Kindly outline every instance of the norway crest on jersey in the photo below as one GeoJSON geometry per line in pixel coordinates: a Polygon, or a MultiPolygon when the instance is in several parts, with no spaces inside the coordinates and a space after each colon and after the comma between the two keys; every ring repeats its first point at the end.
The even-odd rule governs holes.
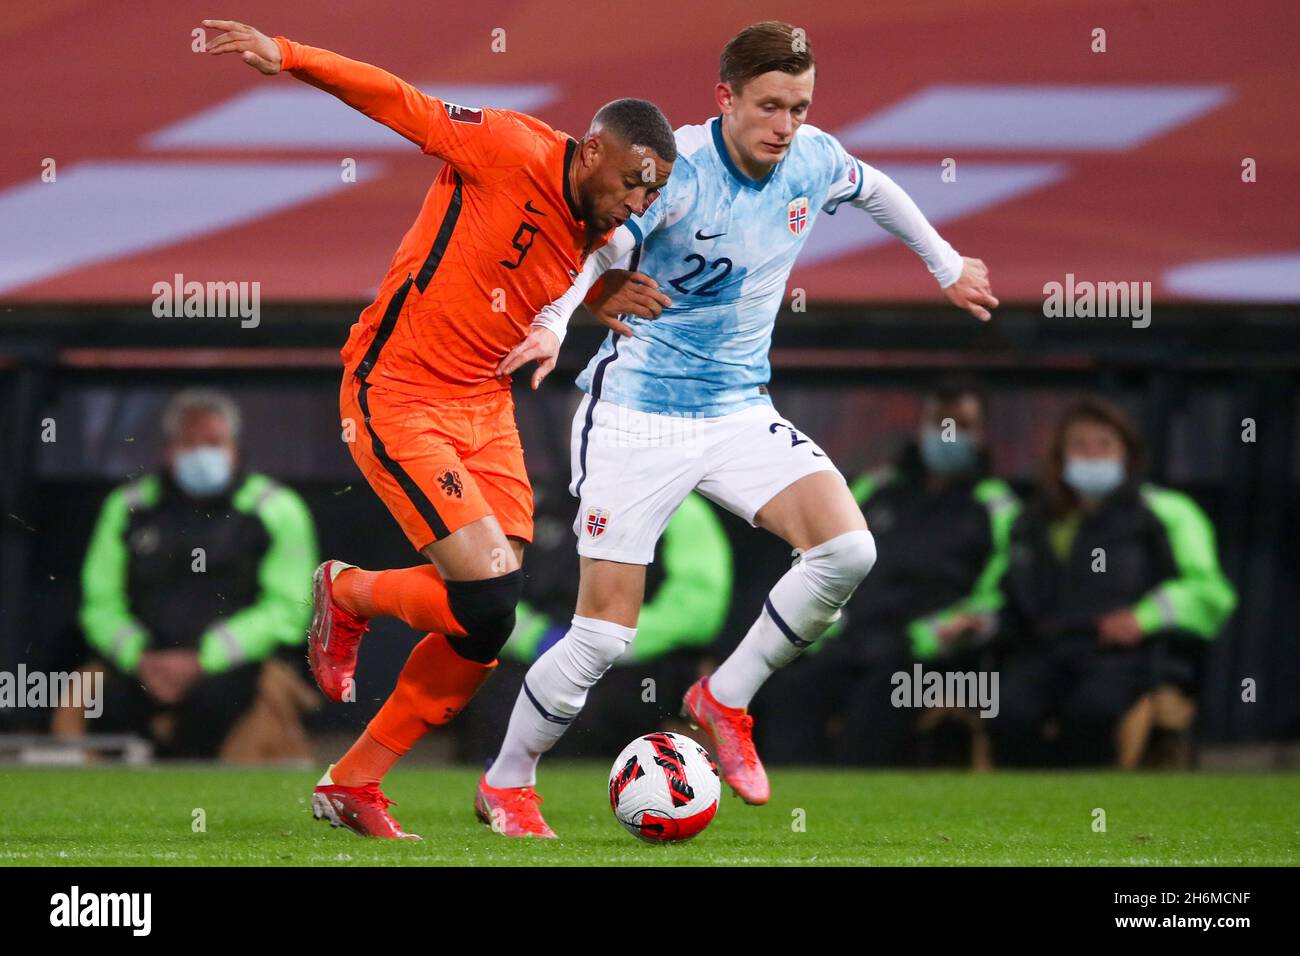
{"type": "Polygon", "coordinates": [[[806,229],[808,222],[808,197],[801,196],[791,201],[788,205],[788,226],[791,233],[796,236],[801,235],[806,229]]]}
{"type": "Polygon", "coordinates": [[[610,514],[607,509],[599,508],[589,508],[585,518],[585,530],[588,536],[594,539],[602,536],[608,525],[610,514]]]}

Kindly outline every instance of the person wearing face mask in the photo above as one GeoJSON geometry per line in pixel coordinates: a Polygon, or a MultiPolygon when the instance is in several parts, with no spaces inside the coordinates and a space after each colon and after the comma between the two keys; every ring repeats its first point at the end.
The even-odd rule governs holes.
{"type": "Polygon", "coordinates": [[[877,564],[846,607],[836,638],[789,670],[777,695],[782,709],[808,713],[812,720],[760,721],[769,737],[761,745],[772,760],[788,762],[831,762],[864,765],[894,765],[908,759],[917,712],[891,706],[892,676],[920,659],[948,669],[969,669],[982,657],[1003,597],[999,584],[1006,565],[1009,530],[1020,506],[1008,484],[990,475],[985,402],[974,382],[950,381],[923,396],[918,431],[891,467],[859,476],[850,486],[879,544],[877,564]]]}
{"type": "Polygon", "coordinates": [[[1147,689],[1169,682],[1194,690],[1201,648],[1218,634],[1236,604],[1236,594],[1219,567],[1214,529],[1201,509],[1188,495],[1142,482],[1145,448],[1132,421],[1119,407],[1091,398],[1069,409],[1053,433],[1037,497],[1013,527],[1003,631],[1014,647],[1001,676],[1001,712],[995,722],[999,760],[1018,763],[1039,762],[1050,757],[1077,763],[1107,763],[1113,759],[1113,734],[1117,721],[1147,689]],[[1045,741],[1043,729],[1055,727],[1059,740],[1045,741]]]}
{"type": "Polygon", "coordinates": [[[314,522],[302,499],[290,489],[243,467],[237,443],[240,421],[237,405],[223,393],[195,388],[175,395],[164,411],[165,451],[162,467],[112,491],[102,507],[83,566],[81,624],[91,647],[106,664],[104,712],[92,731],[137,733],[153,737],[162,756],[215,756],[230,729],[255,700],[262,663],[282,645],[302,643],[309,619],[312,574],[317,562],[314,522]]]}

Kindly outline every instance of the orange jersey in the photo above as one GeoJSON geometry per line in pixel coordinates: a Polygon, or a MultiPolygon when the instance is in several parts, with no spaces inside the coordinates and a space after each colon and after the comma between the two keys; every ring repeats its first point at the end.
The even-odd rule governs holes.
{"type": "Polygon", "coordinates": [[[533,117],[512,111],[465,108],[441,101],[378,68],[276,36],[285,69],[391,128],[447,163],[429,189],[419,215],[401,242],[374,302],[363,311],[342,351],[346,366],[375,386],[425,397],[463,397],[509,388],[508,379],[495,379],[496,364],[525,336],[535,314],[569,288],[589,253],[609,239],[609,231],[591,241],[569,186],[569,171],[578,147],[576,141],[533,117]]]}

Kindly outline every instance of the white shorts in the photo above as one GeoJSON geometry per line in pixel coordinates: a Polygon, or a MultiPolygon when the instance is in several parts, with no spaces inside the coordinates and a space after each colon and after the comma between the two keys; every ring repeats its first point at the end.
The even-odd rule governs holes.
{"type": "Polygon", "coordinates": [[[704,418],[642,412],[585,395],[577,409],[572,428],[572,479],[569,491],[581,500],[574,527],[581,556],[637,564],[651,564],[657,541],[680,504],[693,489],[753,525],[756,513],[783,489],[804,476],[821,471],[839,472],[823,451],[768,405],[753,405],[723,417],[704,418]]]}

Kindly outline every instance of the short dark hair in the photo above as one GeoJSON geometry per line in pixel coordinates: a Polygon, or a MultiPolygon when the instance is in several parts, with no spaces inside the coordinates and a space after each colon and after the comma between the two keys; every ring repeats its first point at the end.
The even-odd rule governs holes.
{"type": "Polygon", "coordinates": [[[608,103],[597,112],[591,126],[609,130],[631,145],[639,145],[651,149],[666,162],[674,162],[676,158],[676,146],[674,133],[665,115],[656,105],[646,100],[631,98],[623,98],[608,103]]]}
{"type": "Polygon", "coordinates": [[[1068,513],[1078,498],[1064,481],[1066,435],[1071,426],[1083,421],[1107,427],[1114,431],[1125,448],[1126,477],[1123,488],[1130,491],[1138,486],[1144,478],[1147,465],[1147,447],[1133,418],[1116,404],[1097,397],[1085,397],[1068,408],[1053,429],[1040,480],[1040,490],[1049,514],[1055,517],[1068,513]]]}
{"type": "Polygon", "coordinates": [[[923,399],[942,405],[953,404],[966,397],[974,397],[982,413],[987,410],[987,395],[981,382],[972,376],[958,374],[943,377],[933,382],[923,394],[923,399]]]}
{"type": "Polygon", "coordinates": [[[747,27],[732,38],[723,49],[720,60],[719,76],[721,81],[730,84],[734,92],[740,92],[746,82],[767,72],[778,71],[793,75],[802,74],[815,65],[811,49],[802,30],[782,21],[763,21],[747,27]]]}

